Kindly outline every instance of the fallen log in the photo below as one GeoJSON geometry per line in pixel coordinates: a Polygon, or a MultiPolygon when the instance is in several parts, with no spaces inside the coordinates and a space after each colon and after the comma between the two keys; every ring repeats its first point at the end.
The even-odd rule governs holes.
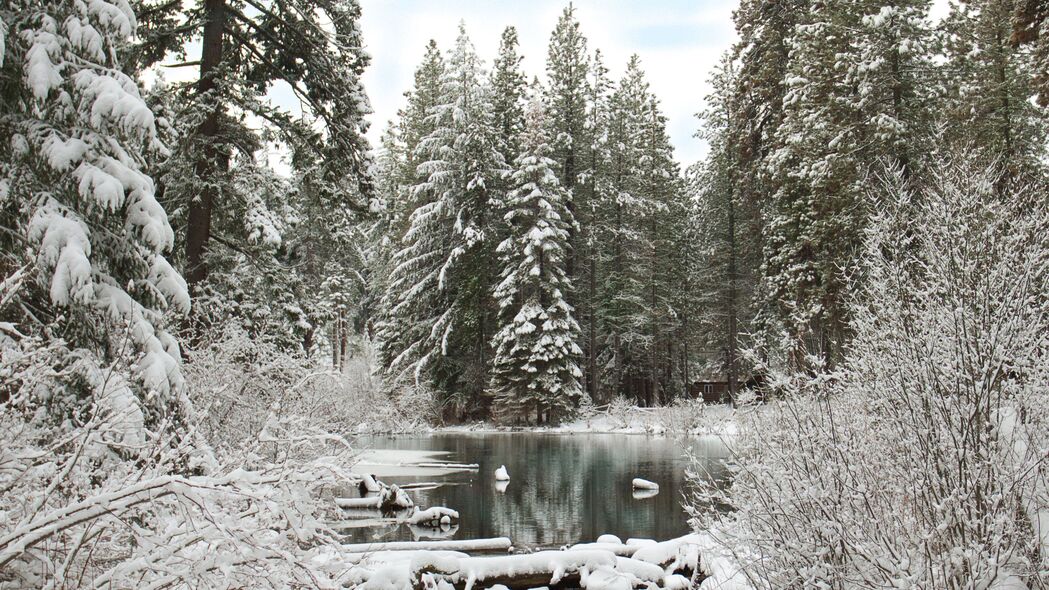
{"type": "MultiPolygon", "coordinates": [[[[578,587],[582,570],[591,571],[601,567],[615,569],[617,557],[606,551],[577,550],[573,551],[540,551],[535,553],[492,557],[466,557],[458,560],[458,570],[455,574],[431,575],[433,579],[439,579],[450,583],[457,589],[470,590],[476,587],[486,588],[501,584],[510,590],[524,590],[543,586],[552,587],[560,585],[567,587],[578,587]]],[[[411,577],[417,590],[426,585],[422,575],[413,573],[411,577]]]]}
{"type": "Polygon", "coordinates": [[[598,542],[596,543],[582,543],[570,546],[566,549],[570,551],[581,550],[603,550],[611,552],[615,555],[625,557],[631,557],[640,547],[622,544],[604,543],[598,542]]]}
{"type": "Polygon", "coordinates": [[[360,498],[335,498],[336,505],[343,509],[364,508],[377,509],[384,512],[394,512],[400,510],[413,508],[414,504],[410,497],[396,485],[391,485],[383,488],[377,495],[360,498]]]}
{"type": "Polygon", "coordinates": [[[419,550],[468,552],[473,551],[509,551],[512,547],[512,543],[509,538],[502,537],[464,540],[384,542],[351,544],[344,544],[341,549],[348,553],[371,553],[383,551],[412,551],[419,550]]]}
{"type": "Polygon", "coordinates": [[[480,465],[475,463],[469,464],[465,464],[446,462],[416,462],[414,463],[401,463],[398,465],[405,466],[427,468],[449,469],[478,470],[480,465]]]}

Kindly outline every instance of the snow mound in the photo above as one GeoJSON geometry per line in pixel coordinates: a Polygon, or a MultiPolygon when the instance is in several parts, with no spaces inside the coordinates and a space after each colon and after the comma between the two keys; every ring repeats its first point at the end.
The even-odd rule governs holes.
{"type": "Polygon", "coordinates": [[[644,490],[659,490],[659,484],[640,478],[634,478],[632,481],[632,485],[633,489],[644,490]]]}
{"type": "Polygon", "coordinates": [[[495,477],[497,481],[509,481],[510,479],[508,472],[505,465],[501,465],[495,472],[495,477]]]}
{"type": "Polygon", "coordinates": [[[437,527],[443,524],[453,524],[459,522],[459,514],[457,511],[443,507],[434,507],[424,510],[420,510],[416,506],[415,511],[407,521],[410,525],[437,527]]]}

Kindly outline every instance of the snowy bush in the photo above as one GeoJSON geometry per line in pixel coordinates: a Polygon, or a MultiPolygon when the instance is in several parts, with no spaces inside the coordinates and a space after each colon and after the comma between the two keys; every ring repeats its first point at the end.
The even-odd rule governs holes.
{"type": "Polygon", "coordinates": [[[692,433],[710,427],[713,418],[702,398],[684,398],[675,400],[671,405],[657,409],[658,422],[664,431],[672,433],[692,433]]]}
{"type": "Polygon", "coordinates": [[[66,343],[22,336],[7,324],[0,339],[0,458],[0,588],[64,587],[244,587],[335,586],[334,577],[313,556],[324,547],[336,545],[338,539],[325,523],[334,507],[325,491],[351,481],[347,470],[353,459],[346,441],[296,417],[273,412],[258,417],[258,429],[232,439],[236,443],[210,447],[199,433],[208,429],[207,421],[198,428],[191,408],[185,413],[188,424],[169,421],[147,424],[129,385],[134,368],[127,362],[103,364],[84,349],[70,350],[66,343]]]}
{"type": "MultiPolygon", "coordinates": [[[[768,588],[1045,588],[1049,583],[1049,498],[1046,485],[1049,439],[1049,374],[1045,359],[1049,338],[1049,211],[1044,193],[1032,186],[1008,191],[991,171],[975,171],[963,163],[946,165],[928,189],[912,195],[898,177],[888,182],[888,195],[879,199],[862,255],[861,295],[853,306],[855,339],[840,370],[813,375],[772,374],[772,383],[786,399],[740,409],[734,482],[725,499],[739,508],[722,541],[748,558],[749,571],[768,588]]],[[[696,527],[710,527],[708,515],[696,509],[696,527]]],[[[709,496],[695,498],[699,509],[709,496]]]]}
{"type": "Polygon", "coordinates": [[[231,323],[222,330],[207,334],[193,350],[188,352],[184,370],[192,399],[202,415],[201,430],[209,441],[218,446],[241,446],[244,441],[258,437],[270,415],[274,414],[299,423],[308,428],[321,427],[325,430],[344,434],[364,429],[370,432],[403,431],[425,423],[427,416],[409,403],[410,399],[393,400],[372,373],[370,344],[361,342],[356,356],[349,361],[345,370],[340,372],[298,353],[285,350],[279,343],[251,336],[231,323]]]}

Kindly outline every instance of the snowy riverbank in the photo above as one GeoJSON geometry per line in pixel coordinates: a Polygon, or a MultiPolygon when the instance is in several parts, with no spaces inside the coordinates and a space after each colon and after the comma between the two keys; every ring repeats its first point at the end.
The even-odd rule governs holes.
{"type": "Polygon", "coordinates": [[[357,434],[397,434],[407,432],[454,432],[477,433],[526,432],[560,434],[590,433],[597,434],[631,434],[697,436],[733,436],[737,431],[734,408],[727,404],[710,405],[697,401],[688,401],[660,407],[640,407],[623,404],[612,404],[603,408],[588,411],[568,422],[549,426],[510,426],[489,422],[481,422],[444,426],[421,426],[415,422],[400,429],[391,429],[387,423],[378,428],[373,422],[361,423],[357,429],[357,434]]]}
{"type": "Polygon", "coordinates": [[[628,539],[625,543],[612,535],[602,535],[597,542],[532,553],[514,553],[509,539],[503,538],[439,543],[383,543],[343,546],[341,551],[322,550],[313,558],[316,566],[327,569],[345,568],[351,583],[366,590],[406,590],[414,588],[507,588],[511,589],[558,585],[595,590],[629,590],[637,588],[747,590],[752,588],[734,560],[710,534],[690,534],[683,537],[661,542],[645,539],[628,539]]]}

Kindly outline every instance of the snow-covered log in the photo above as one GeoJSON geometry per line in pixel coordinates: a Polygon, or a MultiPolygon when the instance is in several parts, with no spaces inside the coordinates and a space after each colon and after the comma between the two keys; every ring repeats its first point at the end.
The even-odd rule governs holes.
{"type": "MultiPolygon", "coordinates": [[[[622,590],[668,588],[683,590],[691,585],[696,576],[705,577],[713,564],[699,555],[712,547],[708,536],[694,534],[659,543],[653,542],[634,545],[611,543],[580,544],[564,550],[500,556],[466,556],[463,551],[476,551],[478,547],[490,548],[493,540],[370,544],[343,546],[357,557],[351,561],[359,564],[349,576],[355,583],[368,590],[395,589],[453,588],[461,590],[502,586],[508,590],[523,590],[539,587],[573,587],[591,590],[622,590]],[[616,555],[632,551],[636,557],[616,555]]],[[[509,547],[509,539],[503,539],[504,547],[509,547]]],[[[727,580],[732,577],[720,576],[718,580],[727,580]]]]}
{"type": "Polygon", "coordinates": [[[362,498],[335,498],[336,505],[343,509],[360,508],[372,508],[387,512],[409,509],[414,507],[414,503],[408,495],[395,484],[387,487],[383,487],[379,494],[362,498]]]}
{"type": "Polygon", "coordinates": [[[435,527],[454,524],[459,522],[459,514],[457,511],[443,507],[434,507],[424,510],[420,510],[416,507],[415,512],[408,518],[407,522],[412,525],[435,527]]]}
{"type": "Polygon", "coordinates": [[[415,551],[419,550],[477,552],[484,551],[506,551],[512,548],[512,541],[506,537],[497,537],[495,538],[444,541],[417,541],[344,544],[341,548],[348,553],[364,553],[394,551],[415,551]]]}

